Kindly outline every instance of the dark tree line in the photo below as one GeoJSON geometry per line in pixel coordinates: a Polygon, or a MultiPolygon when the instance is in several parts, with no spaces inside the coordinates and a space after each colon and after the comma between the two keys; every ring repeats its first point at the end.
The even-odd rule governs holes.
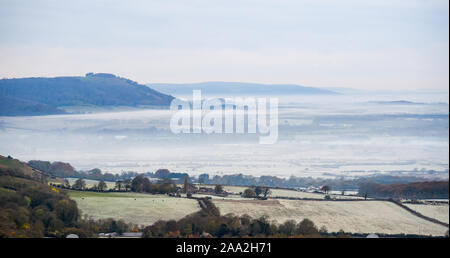
{"type": "Polygon", "coordinates": [[[111,181],[113,182],[118,181],[122,181],[133,178],[139,174],[136,172],[123,172],[119,174],[103,173],[100,169],[96,168],[91,170],[85,171],[76,171],[69,163],[59,162],[53,162],[37,160],[30,160],[27,164],[33,168],[41,171],[46,172],[55,177],[68,178],[79,178],[95,180],[111,181]]]}
{"type": "Polygon", "coordinates": [[[136,192],[141,192],[157,194],[164,194],[173,193],[177,192],[177,188],[174,182],[170,179],[163,179],[156,183],[151,183],[148,177],[145,176],[141,174],[141,175],[136,176],[131,182],[131,191],[136,192]]]}
{"type": "Polygon", "coordinates": [[[423,199],[442,198],[449,199],[449,181],[432,181],[430,182],[399,183],[386,185],[386,184],[369,183],[361,184],[359,191],[359,195],[364,196],[372,197],[389,198],[398,198],[419,199],[423,199]]]}
{"type": "MultiPolygon", "coordinates": [[[[361,184],[372,182],[382,184],[404,183],[419,182],[424,181],[423,177],[407,176],[403,176],[379,175],[355,178],[356,179],[348,179],[343,177],[323,178],[301,177],[292,176],[288,178],[282,178],[274,176],[262,176],[258,177],[240,174],[226,175],[221,176],[217,175],[212,177],[208,174],[201,174],[198,178],[199,182],[203,184],[239,186],[244,186],[259,185],[274,188],[278,187],[283,188],[287,188],[310,187],[310,186],[319,187],[326,185],[335,190],[343,190],[358,189],[361,184]]],[[[430,171],[431,174],[434,171],[430,171]]]]}
{"type": "Polygon", "coordinates": [[[154,172],[139,173],[130,171],[128,172],[122,172],[118,174],[114,174],[106,172],[102,172],[101,169],[97,168],[85,171],[78,171],[74,168],[68,163],[58,161],[54,162],[45,161],[37,160],[31,160],[26,164],[33,168],[47,173],[54,177],[69,178],[78,178],[96,180],[100,181],[100,180],[113,182],[130,180],[139,175],[142,175],[153,178],[164,179],[180,180],[190,176],[186,173],[175,173],[171,172],[167,169],[159,169],[153,173],[154,172]]]}

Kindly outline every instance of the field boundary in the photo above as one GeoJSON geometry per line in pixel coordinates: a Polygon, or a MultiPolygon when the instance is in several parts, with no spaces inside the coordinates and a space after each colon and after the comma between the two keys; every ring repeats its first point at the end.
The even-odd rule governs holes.
{"type": "Polygon", "coordinates": [[[428,221],[444,226],[449,227],[449,224],[445,223],[441,221],[424,215],[406,206],[401,203],[397,202],[393,200],[386,200],[393,203],[406,210],[412,214],[428,221]]]}

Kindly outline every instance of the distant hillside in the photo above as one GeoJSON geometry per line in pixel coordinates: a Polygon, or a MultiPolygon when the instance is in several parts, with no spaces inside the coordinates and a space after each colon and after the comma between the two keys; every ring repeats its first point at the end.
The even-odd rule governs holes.
{"type": "Polygon", "coordinates": [[[96,74],[90,73],[83,77],[30,78],[10,79],[4,79],[0,80],[0,115],[5,116],[28,115],[57,114],[64,113],[63,106],[70,106],[89,105],[94,106],[130,106],[134,107],[145,106],[169,106],[173,97],[159,92],[136,82],[110,74],[100,73],[96,74]]]}
{"type": "Polygon", "coordinates": [[[370,103],[380,104],[395,105],[422,105],[426,103],[416,102],[409,101],[403,100],[397,100],[395,101],[374,101],[370,103]]]}
{"type": "Polygon", "coordinates": [[[58,114],[64,114],[65,111],[56,107],[49,105],[37,102],[19,98],[2,95],[0,92],[0,116],[10,116],[31,115],[35,115],[58,114]]]}
{"type": "Polygon", "coordinates": [[[202,94],[217,95],[289,95],[293,94],[316,95],[320,94],[323,95],[330,95],[339,94],[339,93],[329,90],[290,84],[263,84],[253,83],[231,82],[201,82],[203,83],[180,84],[171,84],[157,83],[147,84],[149,87],[167,94],[178,95],[191,95],[193,90],[201,90],[202,94]]]}

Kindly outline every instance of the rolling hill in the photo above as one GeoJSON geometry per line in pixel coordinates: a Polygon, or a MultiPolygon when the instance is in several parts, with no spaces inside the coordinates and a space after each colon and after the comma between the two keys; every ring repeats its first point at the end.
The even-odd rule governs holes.
{"type": "Polygon", "coordinates": [[[65,113],[64,106],[80,106],[85,105],[102,107],[109,106],[130,106],[132,107],[149,106],[153,107],[168,106],[173,98],[172,96],[164,94],[133,81],[110,74],[102,73],[90,73],[83,77],[28,78],[10,79],[4,79],[0,80],[0,116],[38,115],[49,114],[58,114],[65,113]]]}
{"type": "Polygon", "coordinates": [[[232,82],[203,82],[199,83],[179,84],[152,83],[146,85],[151,88],[167,94],[176,95],[191,95],[193,90],[201,90],[202,94],[219,95],[227,96],[230,95],[289,95],[293,94],[312,95],[334,95],[339,93],[329,90],[311,87],[307,87],[293,84],[262,84],[254,83],[232,82]]]}
{"type": "Polygon", "coordinates": [[[45,180],[49,175],[39,170],[33,168],[26,164],[20,161],[9,156],[7,157],[0,155],[0,176],[12,176],[31,179],[39,181],[45,180]]]}

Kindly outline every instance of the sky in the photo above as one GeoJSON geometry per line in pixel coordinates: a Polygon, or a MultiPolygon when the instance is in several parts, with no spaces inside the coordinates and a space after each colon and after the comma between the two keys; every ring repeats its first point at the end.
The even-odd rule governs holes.
{"type": "Polygon", "coordinates": [[[325,0],[192,0],[100,1],[0,0],[0,78],[9,78],[42,76],[46,77],[80,75],[90,72],[108,72],[143,83],[174,83],[212,81],[232,81],[270,83],[288,83],[319,87],[345,87],[367,90],[418,90],[449,91],[449,0],[383,0],[377,1],[343,0],[339,1],[325,0]]]}

